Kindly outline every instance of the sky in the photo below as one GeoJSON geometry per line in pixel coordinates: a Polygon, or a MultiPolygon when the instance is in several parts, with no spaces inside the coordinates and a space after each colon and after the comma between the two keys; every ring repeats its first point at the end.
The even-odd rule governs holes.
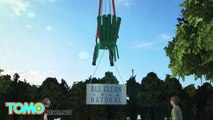
{"type": "MultiPolygon", "coordinates": [[[[82,81],[92,76],[102,78],[107,71],[111,71],[118,79],[121,84],[126,82],[132,74],[132,68],[137,76],[137,82],[141,82],[142,78],[146,76],[148,72],[155,72],[160,79],[164,80],[166,75],[172,73],[168,67],[169,63],[169,59],[166,55],[164,48],[175,34],[177,21],[176,19],[181,16],[180,10],[183,9],[177,5],[184,0],[115,0],[116,6],[116,12],[122,19],[117,45],[119,50],[120,58],[116,63],[116,67],[111,67],[108,58],[108,51],[101,51],[100,56],[103,54],[103,57],[96,71],[96,66],[92,66],[92,60],[95,43],[95,38],[97,23],[96,19],[98,11],[99,0],[0,0],[0,69],[4,69],[4,74],[10,74],[19,73],[22,80],[26,79],[30,84],[41,85],[45,78],[50,77],[55,77],[59,80],[63,78],[71,86],[74,81],[82,81]],[[120,72],[121,77],[118,76],[120,72]]],[[[200,80],[194,81],[194,77],[187,77],[185,82],[181,81],[182,86],[186,86],[190,84],[200,85],[201,84],[200,80]]],[[[102,14],[106,14],[111,13],[110,9],[109,0],[103,0],[103,9],[102,14]]],[[[99,56],[97,62],[101,59],[99,56]]]]}

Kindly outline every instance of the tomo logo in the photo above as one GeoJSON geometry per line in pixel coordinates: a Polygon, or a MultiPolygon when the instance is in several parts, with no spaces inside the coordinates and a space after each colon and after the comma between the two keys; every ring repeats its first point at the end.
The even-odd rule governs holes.
{"type": "Polygon", "coordinates": [[[24,103],[20,102],[5,102],[5,107],[8,107],[8,114],[11,115],[15,114],[18,115],[40,115],[44,113],[45,109],[45,107],[43,103],[39,102],[33,103],[35,102],[22,102],[24,103]]]}

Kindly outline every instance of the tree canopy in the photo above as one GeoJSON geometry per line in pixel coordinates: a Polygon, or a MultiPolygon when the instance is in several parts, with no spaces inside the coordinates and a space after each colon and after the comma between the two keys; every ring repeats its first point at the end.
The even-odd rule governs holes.
{"type": "Polygon", "coordinates": [[[165,50],[167,55],[170,59],[169,69],[170,67],[173,75],[174,76],[178,76],[184,78],[184,76],[195,75],[195,79],[204,77],[208,80],[213,80],[213,24],[213,0],[186,0],[186,1],[180,4],[180,6],[184,8],[181,10],[182,16],[183,17],[178,18],[178,22],[177,27],[176,34],[172,41],[171,40],[165,48],[165,50]]]}
{"type": "Polygon", "coordinates": [[[107,119],[109,120],[114,119],[125,120],[129,116],[132,120],[136,120],[138,114],[140,114],[142,119],[149,120],[161,120],[165,117],[170,118],[171,106],[169,102],[171,96],[176,95],[180,96],[181,100],[180,108],[182,108],[184,117],[185,119],[202,120],[205,118],[205,120],[212,120],[213,116],[212,111],[213,113],[213,103],[212,105],[213,97],[213,89],[212,84],[206,83],[196,89],[194,85],[190,85],[184,88],[183,89],[179,81],[175,78],[171,78],[168,74],[165,79],[161,80],[156,73],[152,72],[148,73],[141,81],[141,83],[137,83],[136,76],[132,76],[126,81],[128,101],[126,105],[121,106],[115,105],[86,105],[86,84],[90,83],[93,84],[99,83],[100,84],[118,84],[117,78],[113,74],[112,72],[106,72],[104,77],[100,78],[90,78],[82,81],[74,82],[71,87],[62,79],[60,83],[56,78],[46,78],[40,86],[31,85],[25,80],[20,80],[20,76],[16,73],[12,78],[10,75],[0,75],[0,120],[8,120],[12,119],[17,120],[38,120],[40,116],[7,116],[7,108],[5,108],[3,103],[7,101],[27,102],[30,101],[41,101],[47,97],[51,100],[50,110],[72,110],[72,115],[66,116],[52,116],[55,118],[59,118],[67,120],[69,119],[76,120],[95,119],[93,120],[107,119]]]}

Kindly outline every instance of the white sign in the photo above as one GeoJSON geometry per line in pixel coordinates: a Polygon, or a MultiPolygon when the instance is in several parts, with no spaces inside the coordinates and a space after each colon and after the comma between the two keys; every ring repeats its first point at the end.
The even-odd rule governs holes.
{"type": "Polygon", "coordinates": [[[126,85],[112,84],[87,84],[86,89],[86,104],[103,105],[126,105],[126,85]]]}

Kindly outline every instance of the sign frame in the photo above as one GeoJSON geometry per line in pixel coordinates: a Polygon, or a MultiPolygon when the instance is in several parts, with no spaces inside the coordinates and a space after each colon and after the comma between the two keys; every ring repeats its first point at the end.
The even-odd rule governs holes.
{"type": "Polygon", "coordinates": [[[127,103],[126,94],[127,96],[126,85],[127,84],[87,84],[86,87],[86,104],[89,105],[126,105],[127,103]]]}

